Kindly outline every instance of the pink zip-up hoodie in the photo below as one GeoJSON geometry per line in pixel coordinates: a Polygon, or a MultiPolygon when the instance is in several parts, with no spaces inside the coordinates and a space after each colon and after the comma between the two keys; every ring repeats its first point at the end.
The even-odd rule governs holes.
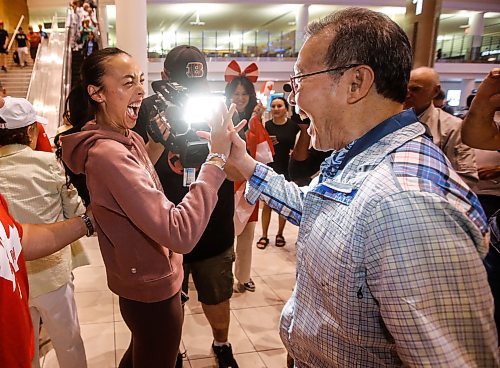
{"type": "Polygon", "coordinates": [[[213,165],[203,165],[197,180],[190,187],[190,191],[177,207],[164,196],[156,173],[147,155],[142,137],[130,130],[126,136],[89,121],[80,132],[62,137],[63,160],[74,173],[85,173],[91,200],[91,206],[97,225],[96,230],[107,273],[108,286],[115,293],[128,299],[144,302],[157,302],[172,297],[180,290],[183,277],[182,258],[181,254],[190,252],[199,240],[206,227],[217,200],[217,192],[225,178],[223,171],[213,165]]]}

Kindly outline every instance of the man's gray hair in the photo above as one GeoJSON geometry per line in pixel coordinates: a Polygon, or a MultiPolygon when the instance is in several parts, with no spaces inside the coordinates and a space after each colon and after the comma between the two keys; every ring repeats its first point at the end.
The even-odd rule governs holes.
{"type": "Polygon", "coordinates": [[[375,84],[377,92],[387,98],[401,103],[405,101],[408,83],[412,66],[412,52],[410,43],[406,34],[397,24],[384,14],[361,8],[353,7],[335,12],[320,20],[310,23],[306,32],[306,37],[310,38],[324,32],[331,34],[331,38],[324,62],[327,67],[333,68],[355,63],[367,65],[373,69],[375,76],[375,84]]]}

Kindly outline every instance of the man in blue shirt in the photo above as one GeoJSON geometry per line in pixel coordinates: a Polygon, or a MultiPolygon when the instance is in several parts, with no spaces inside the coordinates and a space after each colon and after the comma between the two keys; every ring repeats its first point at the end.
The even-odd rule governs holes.
{"type": "Polygon", "coordinates": [[[440,150],[425,133],[413,110],[402,110],[412,65],[411,46],[403,30],[385,15],[361,8],[348,8],[309,25],[306,40],[297,58],[290,99],[312,120],[308,129],[314,149],[334,152],[322,163],[320,174],[304,191],[249,156],[241,139],[234,132],[228,174],[249,180],[245,199],[252,204],[259,198],[300,228],[297,244],[297,279],[293,294],[283,309],[280,324],[281,339],[299,367],[462,367],[466,366],[499,367],[496,331],[493,319],[493,303],[481,257],[487,252],[488,232],[484,214],[476,197],[463,182],[440,150]]]}

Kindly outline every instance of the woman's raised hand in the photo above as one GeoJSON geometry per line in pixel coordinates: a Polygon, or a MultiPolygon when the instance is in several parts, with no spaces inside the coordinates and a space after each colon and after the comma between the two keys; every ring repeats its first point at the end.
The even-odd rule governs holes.
{"type": "Polygon", "coordinates": [[[221,102],[217,109],[217,110],[212,119],[208,122],[210,129],[210,133],[201,131],[197,132],[197,135],[210,141],[210,153],[220,153],[229,157],[232,143],[231,136],[233,132],[239,132],[247,122],[245,120],[241,122],[235,127],[233,126],[232,117],[236,110],[236,105],[232,103],[228,110],[225,105],[221,102]]]}
{"type": "Polygon", "coordinates": [[[232,117],[236,108],[236,104],[231,104],[229,111],[224,105],[219,107],[218,112],[209,123],[211,132],[198,131],[197,135],[210,141],[211,145],[211,153],[220,153],[224,154],[228,157],[227,166],[227,172],[229,180],[245,180],[239,173],[239,164],[243,162],[248,158],[253,161],[253,159],[247,154],[245,141],[240,137],[238,133],[245,125],[248,121],[242,120],[235,128],[232,122],[232,117]],[[232,172],[231,176],[228,171],[232,172]]]}
{"type": "Polygon", "coordinates": [[[254,108],[252,114],[252,115],[255,114],[260,117],[264,113],[266,109],[260,101],[258,101],[258,102],[254,108]]]}

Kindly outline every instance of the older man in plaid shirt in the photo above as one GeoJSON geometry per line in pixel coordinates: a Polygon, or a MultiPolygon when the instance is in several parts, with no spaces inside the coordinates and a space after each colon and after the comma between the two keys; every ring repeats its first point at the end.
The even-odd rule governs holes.
{"type": "Polygon", "coordinates": [[[410,43],[401,28],[384,15],[366,9],[350,8],[339,12],[309,26],[308,36],[296,62],[290,97],[311,120],[309,131],[315,149],[335,151],[322,163],[320,175],[304,191],[247,155],[242,141],[234,134],[229,166],[250,182],[245,196],[251,204],[260,198],[278,212],[300,227],[297,245],[297,278],[294,292],[282,312],[280,331],[283,342],[299,367],[499,367],[492,299],[481,258],[487,250],[487,229],[484,214],[475,196],[452,168],[444,155],[426,135],[413,110],[402,111],[412,63],[410,43]]]}

